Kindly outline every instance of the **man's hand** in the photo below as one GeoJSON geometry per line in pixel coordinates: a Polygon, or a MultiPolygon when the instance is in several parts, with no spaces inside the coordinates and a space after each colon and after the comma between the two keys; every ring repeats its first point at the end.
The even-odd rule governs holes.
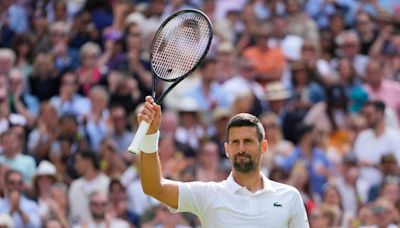
{"type": "Polygon", "coordinates": [[[20,193],[17,191],[12,191],[9,193],[10,209],[10,214],[13,214],[14,212],[18,212],[19,210],[20,197],[20,193]]]}
{"type": "Polygon", "coordinates": [[[145,101],[144,106],[138,115],[138,122],[144,121],[151,124],[147,132],[147,134],[153,134],[157,132],[159,130],[161,121],[161,107],[158,105],[154,103],[154,99],[150,96],[146,96],[146,103],[145,101]]]}

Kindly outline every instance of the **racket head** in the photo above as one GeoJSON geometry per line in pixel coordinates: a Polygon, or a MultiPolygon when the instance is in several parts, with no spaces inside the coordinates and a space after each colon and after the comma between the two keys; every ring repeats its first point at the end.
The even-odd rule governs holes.
{"type": "Polygon", "coordinates": [[[164,81],[172,82],[187,76],[195,70],[208,53],[213,35],[211,22],[207,16],[201,11],[193,9],[187,9],[176,12],[165,20],[163,22],[155,34],[151,45],[150,56],[151,69],[154,76],[164,81]]]}

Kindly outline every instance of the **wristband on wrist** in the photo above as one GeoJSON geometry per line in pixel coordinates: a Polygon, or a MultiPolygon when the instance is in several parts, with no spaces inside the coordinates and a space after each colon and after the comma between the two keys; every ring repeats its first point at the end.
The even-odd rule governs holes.
{"type": "Polygon", "coordinates": [[[157,152],[158,150],[159,135],[160,133],[158,130],[156,133],[149,135],[145,135],[141,144],[141,146],[140,148],[142,152],[149,154],[157,152]]]}

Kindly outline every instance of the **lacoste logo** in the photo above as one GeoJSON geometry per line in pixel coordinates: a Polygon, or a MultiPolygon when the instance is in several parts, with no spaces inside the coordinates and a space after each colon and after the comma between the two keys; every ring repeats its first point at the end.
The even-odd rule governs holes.
{"type": "Polygon", "coordinates": [[[275,207],[282,207],[282,204],[281,204],[277,202],[276,202],[272,205],[275,207]]]}

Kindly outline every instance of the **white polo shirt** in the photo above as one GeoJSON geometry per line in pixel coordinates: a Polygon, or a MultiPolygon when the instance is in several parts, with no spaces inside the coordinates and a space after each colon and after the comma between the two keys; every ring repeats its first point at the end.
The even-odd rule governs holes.
{"type": "Polygon", "coordinates": [[[295,228],[309,227],[307,216],[303,202],[299,193],[294,187],[271,181],[262,174],[264,188],[254,193],[249,191],[235,182],[232,173],[227,180],[220,182],[195,182],[179,183],[179,200],[177,210],[171,209],[172,212],[189,212],[197,215],[201,222],[202,226],[206,228],[231,227],[249,228],[254,227],[272,227],[276,228],[285,227],[297,227],[295,228]]]}

